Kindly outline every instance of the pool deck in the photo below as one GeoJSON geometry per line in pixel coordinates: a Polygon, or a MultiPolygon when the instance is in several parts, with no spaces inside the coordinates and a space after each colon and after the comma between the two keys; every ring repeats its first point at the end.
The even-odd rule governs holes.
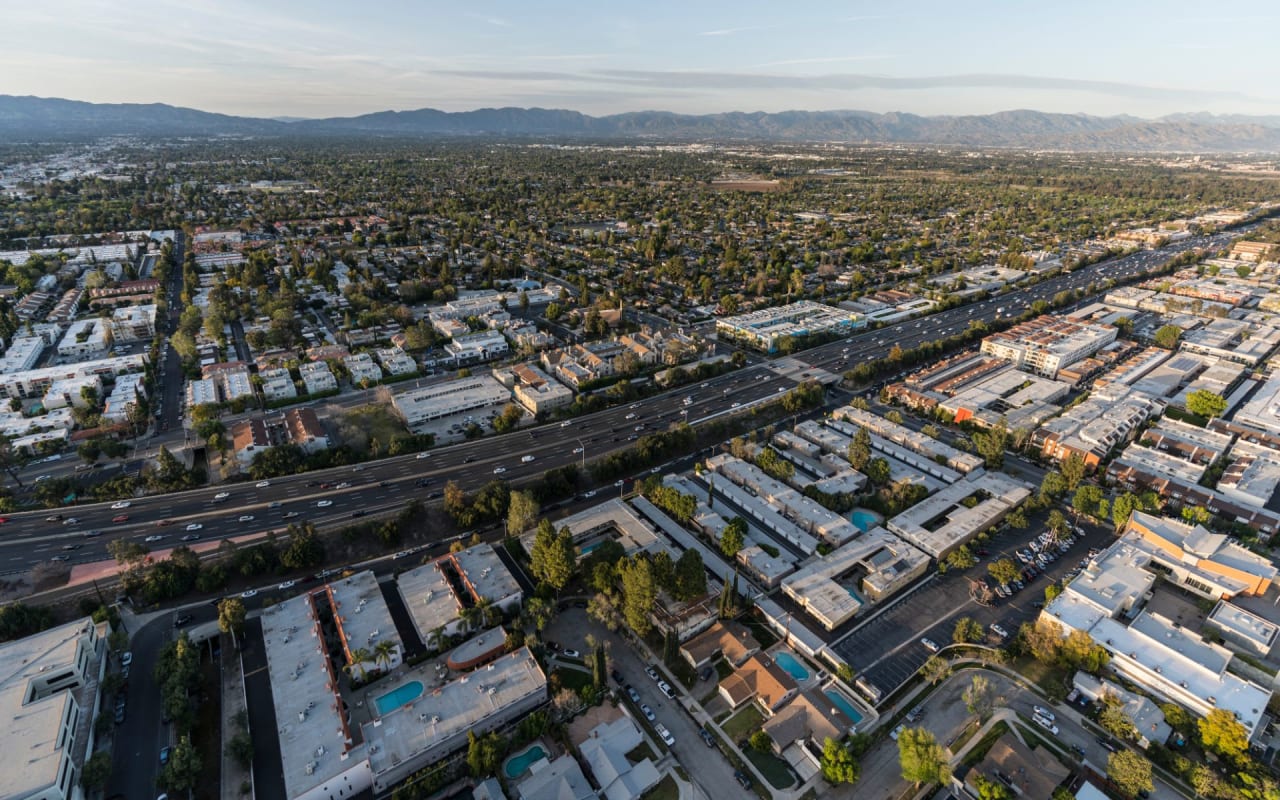
{"type": "Polygon", "coordinates": [[[806,678],[800,679],[793,675],[790,676],[795,680],[800,690],[804,691],[815,687],[826,679],[825,670],[822,670],[823,676],[818,675],[820,668],[785,645],[780,644],[769,650],[768,655],[786,672],[784,665],[778,662],[778,654],[788,654],[809,673],[806,678]]]}

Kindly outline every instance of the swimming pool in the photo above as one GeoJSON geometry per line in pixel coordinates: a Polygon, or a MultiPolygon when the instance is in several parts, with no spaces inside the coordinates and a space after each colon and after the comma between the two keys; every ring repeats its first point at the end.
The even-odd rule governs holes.
{"type": "Polygon", "coordinates": [[[539,744],[534,744],[522,753],[509,759],[504,768],[506,776],[510,779],[518,778],[528,769],[530,765],[543,758],[547,755],[544,749],[539,744]]]}
{"type": "Polygon", "coordinates": [[[603,544],[605,540],[602,539],[580,547],[580,555],[585,556],[589,554],[603,544]]]}
{"type": "Polygon", "coordinates": [[[775,654],[775,660],[778,665],[798,682],[802,682],[808,680],[810,674],[806,668],[790,652],[782,651],[775,654]]]}
{"type": "Polygon", "coordinates": [[[852,588],[846,587],[846,591],[847,591],[849,595],[859,602],[859,604],[865,605],[865,602],[861,596],[852,588]]]}
{"type": "Polygon", "coordinates": [[[879,518],[875,513],[862,509],[855,509],[850,515],[850,521],[854,523],[859,529],[865,532],[876,526],[879,522],[879,518]]]}
{"type": "Polygon", "coordinates": [[[385,715],[404,705],[409,703],[418,698],[423,692],[423,684],[418,681],[410,681],[385,694],[375,698],[375,705],[380,715],[385,715]]]}
{"type": "Polygon", "coordinates": [[[862,721],[863,717],[856,709],[852,703],[840,691],[833,689],[828,689],[824,693],[828,699],[848,717],[855,725],[862,721]]]}

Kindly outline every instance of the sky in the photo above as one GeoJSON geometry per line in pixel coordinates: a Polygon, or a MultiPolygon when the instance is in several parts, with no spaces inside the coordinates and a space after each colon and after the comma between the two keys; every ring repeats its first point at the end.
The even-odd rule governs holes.
{"type": "Polygon", "coordinates": [[[502,106],[565,108],[596,115],[643,110],[666,110],[684,113],[849,109],[926,114],[980,114],[1024,108],[1053,112],[1154,117],[1177,112],[1280,114],[1280,61],[1272,42],[1280,21],[1280,1],[1250,0],[1219,4],[1173,0],[921,0],[824,2],[692,0],[568,1],[319,0],[0,0],[6,45],[0,51],[0,94],[33,95],[99,102],[160,102],[237,115],[319,117],[430,107],[450,111],[502,106]]]}

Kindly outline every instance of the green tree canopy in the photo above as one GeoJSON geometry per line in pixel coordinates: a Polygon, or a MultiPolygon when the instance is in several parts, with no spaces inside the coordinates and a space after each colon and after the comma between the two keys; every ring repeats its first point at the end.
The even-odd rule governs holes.
{"type": "Polygon", "coordinates": [[[1106,773],[1108,777],[1122,791],[1131,797],[1135,797],[1141,792],[1151,792],[1154,788],[1152,777],[1152,767],[1149,761],[1131,750],[1125,748],[1109,754],[1106,773]]]}
{"type": "Polygon", "coordinates": [[[1199,389],[1188,394],[1186,400],[1187,409],[1192,413],[1207,418],[1214,418],[1219,417],[1225,412],[1227,405],[1226,400],[1220,395],[1205,389],[1199,389]]]}
{"type": "Polygon", "coordinates": [[[898,736],[899,759],[903,778],[913,783],[917,789],[923,784],[933,784],[944,785],[949,782],[951,775],[949,760],[946,749],[939,744],[932,733],[924,728],[904,728],[898,736]]]}
{"type": "Polygon", "coordinates": [[[853,783],[858,780],[860,773],[859,765],[853,756],[845,746],[830,737],[825,737],[821,759],[821,768],[824,779],[833,784],[848,783],[853,783]]]}
{"type": "Polygon", "coordinates": [[[1154,335],[1154,340],[1157,345],[1165,349],[1172,350],[1177,347],[1183,333],[1182,329],[1175,325],[1165,325],[1158,329],[1154,335]]]}

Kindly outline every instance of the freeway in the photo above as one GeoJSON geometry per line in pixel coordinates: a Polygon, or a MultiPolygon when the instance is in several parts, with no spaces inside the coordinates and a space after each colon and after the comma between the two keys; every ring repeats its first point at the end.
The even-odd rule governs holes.
{"type": "Polygon", "coordinates": [[[844,372],[863,362],[887,357],[894,344],[906,349],[961,333],[974,321],[990,324],[1000,318],[1018,317],[1039,300],[1049,301],[1061,291],[1085,290],[1090,284],[1109,279],[1122,283],[1144,272],[1158,268],[1175,256],[1193,248],[1216,249],[1224,246],[1243,231],[1206,236],[1192,237],[1156,250],[1140,251],[1053,277],[1034,285],[924,317],[861,333],[841,342],[830,343],[795,355],[807,364],[834,372],[844,372]]]}
{"type": "Polygon", "coordinates": [[[237,483],[133,499],[127,508],[114,508],[111,502],[11,514],[0,528],[0,574],[18,571],[55,558],[75,564],[106,560],[109,541],[127,538],[157,550],[184,543],[281,529],[289,523],[335,524],[355,516],[396,509],[412,498],[433,500],[450,479],[470,491],[497,477],[515,483],[533,480],[551,468],[593,459],[628,446],[639,437],[687,419],[696,422],[741,410],[795,386],[797,381],[777,374],[767,366],[754,366],[643,400],[552,425],[435,449],[423,457],[412,454],[258,482],[237,483]]]}
{"type": "MultiPolygon", "coordinates": [[[[629,445],[632,439],[686,419],[695,423],[751,404],[793,387],[797,381],[779,374],[769,365],[752,365],[691,388],[679,388],[634,403],[583,416],[572,421],[435,449],[425,459],[410,455],[272,480],[266,486],[248,483],[139,498],[127,509],[112,509],[108,502],[63,509],[64,519],[48,521],[49,510],[12,514],[0,530],[0,574],[18,571],[54,558],[75,563],[106,559],[106,543],[123,537],[161,548],[180,543],[183,536],[213,539],[282,527],[289,522],[331,525],[346,517],[396,508],[414,497],[433,500],[444,480],[456,480],[465,490],[475,490],[494,477],[515,482],[532,480],[548,469],[601,456],[629,445]],[[114,524],[121,514],[129,519],[114,524]]],[[[1004,295],[858,335],[798,354],[797,360],[837,373],[862,362],[886,357],[894,344],[906,348],[958,333],[975,320],[991,322],[1004,312],[1014,317],[1036,301],[1107,278],[1122,281],[1163,264],[1168,258],[1194,247],[1219,248],[1244,231],[1192,238],[1156,250],[1139,252],[1083,268],[1004,295]]],[[[165,416],[176,411],[170,402],[165,416]]]]}

